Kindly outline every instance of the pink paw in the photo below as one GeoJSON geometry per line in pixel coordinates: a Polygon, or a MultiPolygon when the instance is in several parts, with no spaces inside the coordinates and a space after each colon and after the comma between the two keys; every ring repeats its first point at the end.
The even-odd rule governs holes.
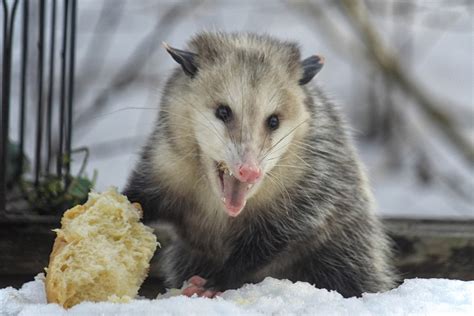
{"type": "Polygon", "coordinates": [[[191,284],[190,285],[182,291],[182,294],[189,297],[193,296],[195,294],[200,297],[215,298],[213,297],[218,296],[223,293],[219,292],[210,290],[206,290],[204,287],[205,283],[206,285],[207,280],[197,275],[192,277],[187,282],[191,284]]]}

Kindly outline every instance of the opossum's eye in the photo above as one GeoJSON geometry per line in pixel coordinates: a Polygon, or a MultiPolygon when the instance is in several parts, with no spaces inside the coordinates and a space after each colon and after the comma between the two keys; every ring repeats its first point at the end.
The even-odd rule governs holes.
{"type": "Polygon", "coordinates": [[[232,120],[233,115],[230,107],[226,105],[222,105],[222,104],[218,106],[215,113],[216,117],[226,123],[232,120]]]}
{"type": "Polygon", "coordinates": [[[268,128],[272,131],[277,129],[279,126],[279,119],[277,115],[273,114],[274,115],[269,116],[267,120],[267,124],[268,128]]]}

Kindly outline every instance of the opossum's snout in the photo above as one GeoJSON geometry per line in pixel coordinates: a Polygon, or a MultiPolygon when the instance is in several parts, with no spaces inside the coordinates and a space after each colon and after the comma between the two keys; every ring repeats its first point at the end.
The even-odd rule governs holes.
{"type": "Polygon", "coordinates": [[[216,167],[221,189],[221,198],[227,211],[228,215],[234,217],[238,216],[245,206],[249,192],[255,184],[259,182],[262,177],[262,171],[256,162],[250,160],[245,162],[238,164],[233,168],[228,166],[224,161],[216,162],[216,167]]]}
{"type": "Polygon", "coordinates": [[[247,163],[239,164],[237,167],[238,171],[235,176],[239,181],[248,183],[252,184],[256,183],[261,177],[262,173],[260,166],[259,168],[256,163],[251,163],[245,162],[247,163]]]}

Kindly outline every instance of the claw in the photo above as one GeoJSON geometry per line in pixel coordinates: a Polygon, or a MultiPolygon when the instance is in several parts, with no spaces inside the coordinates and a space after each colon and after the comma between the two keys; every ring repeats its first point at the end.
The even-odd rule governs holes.
{"type": "Polygon", "coordinates": [[[209,290],[207,290],[203,292],[202,295],[203,297],[212,298],[215,296],[216,292],[209,290]]]}
{"type": "Polygon", "coordinates": [[[202,290],[202,288],[192,285],[186,288],[182,291],[182,294],[189,297],[193,296],[195,294],[199,295],[200,290],[202,290]]]}
{"type": "Polygon", "coordinates": [[[232,172],[224,161],[221,161],[217,163],[217,169],[222,172],[231,176],[234,174],[232,172]]]}

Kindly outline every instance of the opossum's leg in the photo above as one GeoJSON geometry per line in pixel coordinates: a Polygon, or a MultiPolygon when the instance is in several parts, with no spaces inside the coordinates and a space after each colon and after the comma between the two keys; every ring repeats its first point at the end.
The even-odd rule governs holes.
{"type": "MultiPolygon", "coordinates": [[[[306,256],[297,261],[294,265],[289,267],[286,272],[281,272],[281,277],[296,281],[306,281],[318,287],[336,291],[345,297],[359,296],[365,292],[376,292],[386,290],[389,288],[390,271],[382,271],[376,266],[377,249],[365,249],[358,247],[358,252],[353,251],[357,246],[348,244],[344,247],[340,247],[341,243],[334,242],[333,245],[329,243],[308,252],[306,256]]],[[[364,241],[359,241],[360,245],[364,241]]]]}
{"type": "MultiPolygon", "coordinates": [[[[177,238],[164,247],[157,255],[157,266],[159,269],[161,274],[165,280],[165,284],[167,287],[174,288],[181,287],[185,281],[191,282],[193,284],[201,284],[200,279],[190,277],[198,274],[206,277],[210,275],[211,271],[217,264],[208,258],[200,251],[191,247],[185,242],[181,238],[177,238]],[[188,281],[189,277],[192,280],[188,281]]],[[[204,278],[201,279],[205,282],[204,278]]]]}
{"type": "Polygon", "coordinates": [[[245,229],[233,243],[237,245],[220,269],[211,275],[204,287],[209,290],[218,291],[223,291],[229,289],[235,289],[252,280],[255,273],[264,266],[272,261],[279,253],[285,249],[292,237],[289,232],[291,223],[287,220],[284,227],[277,222],[265,221],[253,223],[245,228],[245,229]]]}

